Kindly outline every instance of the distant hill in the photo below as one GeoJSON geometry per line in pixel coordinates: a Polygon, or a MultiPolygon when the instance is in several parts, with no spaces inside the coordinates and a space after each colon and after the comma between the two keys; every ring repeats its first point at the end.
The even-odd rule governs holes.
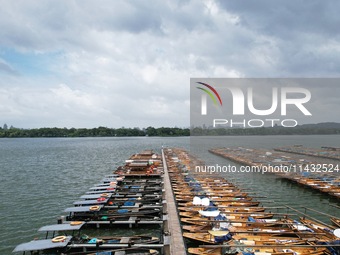
{"type": "Polygon", "coordinates": [[[270,127],[248,128],[207,128],[197,127],[191,128],[191,136],[207,136],[212,135],[212,136],[235,135],[281,135],[319,135],[336,134],[340,134],[340,123],[330,122],[323,122],[325,123],[310,124],[306,124],[300,125],[293,127],[284,127],[280,126],[270,127]]]}
{"type": "Polygon", "coordinates": [[[307,124],[299,125],[296,127],[307,128],[320,128],[320,129],[324,128],[331,129],[329,128],[334,129],[334,128],[336,129],[340,128],[340,123],[332,122],[322,122],[324,123],[311,124],[307,124]]]}

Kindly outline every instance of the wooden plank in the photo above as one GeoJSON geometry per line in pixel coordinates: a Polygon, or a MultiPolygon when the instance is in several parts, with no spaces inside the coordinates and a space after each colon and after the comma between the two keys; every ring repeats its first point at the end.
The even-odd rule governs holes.
{"type": "Polygon", "coordinates": [[[168,220],[170,235],[170,254],[177,255],[185,255],[187,254],[183,239],[182,232],[176,206],[176,203],[173,194],[170,180],[165,157],[164,151],[162,148],[162,156],[164,172],[164,183],[165,195],[167,203],[168,220]]]}

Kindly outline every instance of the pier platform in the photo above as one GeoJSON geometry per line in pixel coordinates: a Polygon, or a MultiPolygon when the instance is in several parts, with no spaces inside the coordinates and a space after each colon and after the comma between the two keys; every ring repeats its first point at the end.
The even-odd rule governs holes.
{"type": "Polygon", "coordinates": [[[308,148],[303,148],[300,146],[292,146],[292,147],[269,149],[257,149],[237,147],[233,148],[218,148],[210,149],[209,152],[245,166],[250,166],[249,170],[253,173],[262,173],[274,174],[279,177],[313,189],[336,198],[340,198],[339,176],[340,170],[340,166],[339,162],[336,158],[340,152],[335,148],[334,150],[328,149],[324,151],[323,150],[308,148]]]}
{"type": "MultiPolygon", "coordinates": [[[[195,166],[203,164],[200,160],[179,147],[162,149],[161,155],[147,151],[132,156],[123,167],[119,167],[111,175],[105,176],[102,182],[96,184],[74,202],[72,206],[63,211],[69,214],[58,218],[58,224],[41,227],[38,232],[46,232],[45,239],[18,245],[14,251],[32,252],[37,255],[41,251],[53,249],[58,254],[113,254],[117,255],[130,254],[152,255],[225,254],[224,248],[239,248],[248,251],[257,251],[261,254],[278,254],[275,249],[280,246],[293,248],[290,253],[327,255],[326,247],[340,247],[336,240],[340,237],[340,217],[304,207],[305,212],[286,206],[265,206],[261,203],[269,201],[255,199],[266,197],[257,196],[251,191],[243,189],[221,176],[206,175],[195,172],[195,166]],[[144,235],[120,236],[118,230],[124,227],[144,229],[138,232],[158,234],[156,236],[144,235]],[[306,214],[307,210],[331,217],[332,226],[306,214]],[[102,233],[91,237],[92,231],[86,232],[91,227],[102,233]],[[320,241],[324,242],[328,245],[319,246],[320,241]],[[110,229],[110,235],[106,235],[106,229],[110,229]],[[287,212],[278,212],[279,208],[287,212]],[[70,235],[64,231],[73,231],[70,235]]],[[[261,164],[292,164],[296,162],[307,162],[307,157],[301,161],[301,156],[295,157],[274,151],[239,148],[234,149],[224,148],[212,150],[213,153],[250,166],[261,166],[261,164]]],[[[324,180],[313,180],[314,186],[319,188],[327,186],[324,190],[329,191],[332,184],[324,180]]],[[[311,185],[311,178],[307,184],[311,185]]],[[[339,194],[337,189],[334,194],[339,194]]]]}
{"type": "Polygon", "coordinates": [[[166,210],[168,215],[168,219],[164,223],[164,230],[169,232],[169,236],[165,236],[165,241],[169,242],[169,247],[164,250],[165,254],[178,255],[186,255],[186,248],[184,242],[180,223],[179,216],[176,205],[169,175],[167,163],[165,157],[164,150],[162,150],[162,156],[164,172],[164,188],[166,203],[166,210]]]}

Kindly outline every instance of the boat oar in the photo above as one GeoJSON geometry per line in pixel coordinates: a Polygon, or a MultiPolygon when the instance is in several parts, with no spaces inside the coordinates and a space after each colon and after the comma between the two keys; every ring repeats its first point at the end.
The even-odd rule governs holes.
{"type": "MultiPolygon", "coordinates": [[[[118,249],[111,250],[101,249],[97,251],[100,252],[110,252],[114,254],[116,251],[118,255],[118,252],[123,251],[121,252],[132,250],[142,250],[146,251],[150,250],[147,248],[142,248],[134,247],[130,247],[132,248],[128,248],[118,249]]],[[[84,252],[77,252],[67,253],[70,255],[85,255],[93,255],[100,254],[95,251],[90,251],[86,252],[82,251],[84,252]]]]}
{"type": "Polygon", "coordinates": [[[335,218],[337,217],[323,212],[318,211],[314,209],[306,207],[301,207],[311,211],[316,212],[323,215],[334,218],[335,218]]]}
{"type": "Polygon", "coordinates": [[[330,206],[340,209],[340,206],[335,205],[331,204],[329,204],[330,206]]]}
{"type": "Polygon", "coordinates": [[[334,229],[334,226],[331,226],[319,220],[304,213],[300,211],[289,206],[286,207],[289,208],[289,209],[299,213],[300,214],[317,222],[325,226],[326,226],[331,229],[334,229]]]}

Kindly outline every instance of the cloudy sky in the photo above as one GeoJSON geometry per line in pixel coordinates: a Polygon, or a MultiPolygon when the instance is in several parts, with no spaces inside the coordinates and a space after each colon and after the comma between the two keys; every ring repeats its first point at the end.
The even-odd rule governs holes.
{"type": "Polygon", "coordinates": [[[47,127],[123,127],[172,126],[189,127],[190,95],[190,77],[339,77],[340,63],[340,15],[340,2],[335,0],[256,1],[176,0],[159,1],[153,0],[136,1],[52,0],[0,0],[0,127],[4,123],[22,128],[47,127]]]}

